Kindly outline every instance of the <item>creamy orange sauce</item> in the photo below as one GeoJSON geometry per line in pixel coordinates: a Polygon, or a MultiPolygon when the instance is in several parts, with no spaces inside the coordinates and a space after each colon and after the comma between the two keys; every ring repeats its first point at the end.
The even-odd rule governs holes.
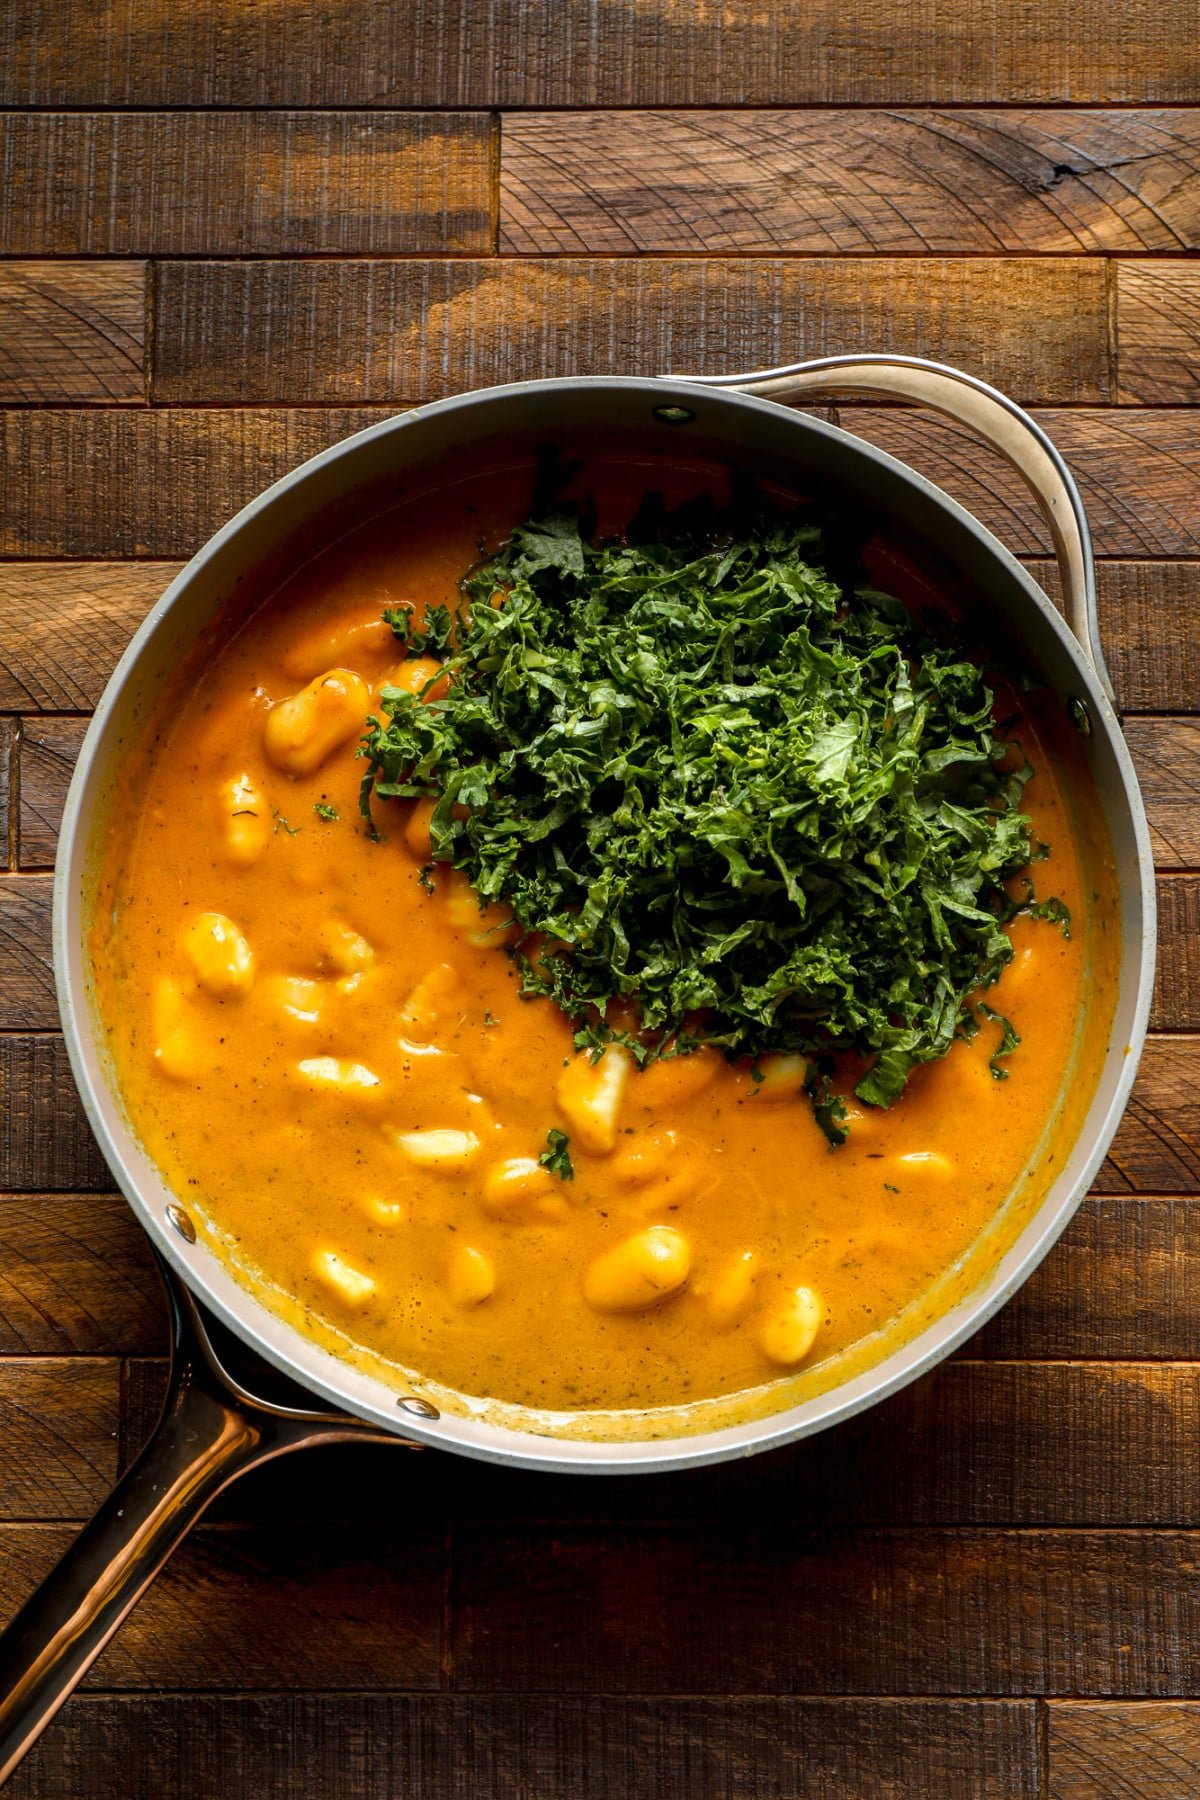
{"type": "MultiPolygon", "coordinates": [[[[127,762],[111,813],[91,935],[96,987],[129,1117],[148,1151],[210,1238],[270,1303],[331,1347],[470,1395],[557,1409],[662,1407],[778,1383],[783,1404],[797,1370],[808,1379],[922,1321],[1019,1185],[1041,1192],[1054,1172],[1059,1111],[1083,1106],[1076,1040],[1085,996],[1104,1009],[1095,868],[1082,865],[1078,794],[1068,803],[1032,699],[1020,732],[1038,772],[1025,794],[1039,836],[1053,847],[1037,882],[1071,906],[1074,934],[1021,919],[1012,927],[1016,960],[989,997],[1023,1036],[1007,1082],[991,1077],[992,1028],[917,1075],[891,1112],[852,1107],[850,1142],[831,1150],[788,1063],[769,1068],[764,1084],[710,1052],[630,1073],[580,1063],[566,1021],[546,1002],[524,1002],[497,933],[459,877],[439,869],[429,892],[419,879],[429,846],[419,806],[375,803],[385,841],[372,842],[357,813],[361,719],[400,665],[381,607],[455,602],[461,573],[525,513],[530,481],[525,468],[419,498],[360,528],[309,563],[236,628],[219,631],[158,708],[145,742],[127,762]],[[551,1127],[568,1132],[576,1178],[564,1183],[536,1165],[551,1127]]],[[[608,472],[613,525],[630,511],[629,476],[608,472]]]]}

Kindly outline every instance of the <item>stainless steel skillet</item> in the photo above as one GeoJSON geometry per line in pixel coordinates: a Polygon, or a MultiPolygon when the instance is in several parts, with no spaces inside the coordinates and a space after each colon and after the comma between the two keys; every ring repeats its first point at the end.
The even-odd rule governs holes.
{"type": "Polygon", "coordinates": [[[528,383],[461,396],[375,426],[313,459],[251,503],[200,551],[151,612],[114,674],[86,738],[67,803],[56,875],[54,937],[60,1008],[76,1082],[106,1160],[160,1255],[173,1304],[174,1363],[169,1398],[155,1435],[106,1505],[0,1639],[0,1780],[17,1764],[206,1504],[244,1469],[310,1444],[354,1439],[436,1446],[504,1464],[598,1473],[677,1469],[742,1455],[811,1434],[879,1400],[933,1366],[981,1325],[1029,1275],[1068,1222],[1107,1150],[1129,1095],[1146,1029],[1154,965],[1154,891],[1147,825],[1100,650],[1091,549],[1079,493],[1045,433],[1014,404],[971,377],[912,358],[851,356],[723,380],[599,378],[528,383]],[[1095,1094],[1059,1174],[1009,1250],[970,1295],[873,1368],[812,1399],[751,1421],[673,1437],[669,1410],[646,1420],[647,1436],[623,1441],[562,1436],[562,1420],[509,1406],[448,1410],[343,1363],[264,1308],[205,1244],[185,1209],[163,1184],[125,1119],[90,994],[86,933],[90,865],[114,771],[179,659],[235,591],[238,581],[294,541],[307,525],[383,482],[410,478],[452,453],[567,432],[586,444],[594,434],[619,433],[660,452],[674,441],[814,483],[924,542],[969,583],[1022,646],[1076,726],[1113,847],[1120,893],[1121,941],[1117,1013],[1095,1094]],[[1061,571],[1067,625],[1026,572],[974,518],[904,465],[843,432],[775,403],[850,394],[920,401],[974,429],[1020,470],[1049,520],[1061,571]],[[247,1353],[299,1386],[294,1393],[266,1398],[247,1353]]]}

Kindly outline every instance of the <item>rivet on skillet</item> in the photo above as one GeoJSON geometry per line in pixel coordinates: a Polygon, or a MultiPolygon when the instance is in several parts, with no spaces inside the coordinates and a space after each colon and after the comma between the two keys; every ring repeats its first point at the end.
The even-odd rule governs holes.
{"type": "Polygon", "coordinates": [[[660,422],[669,425],[685,425],[694,422],[696,416],[694,412],[684,407],[673,405],[663,405],[652,409],[652,416],[660,422]]]}
{"type": "Polygon", "coordinates": [[[428,1401],[417,1396],[407,1396],[400,1399],[397,1404],[402,1409],[415,1416],[426,1419],[435,1420],[440,1419],[440,1411],[428,1401]]]}
{"type": "Polygon", "coordinates": [[[175,1202],[170,1202],[164,1210],[168,1221],[182,1238],[189,1244],[195,1244],[197,1235],[194,1224],[185,1210],[175,1202]]]}
{"type": "Polygon", "coordinates": [[[1088,738],[1092,735],[1093,725],[1090,711],[1085,701],[1077,697],[1071,697],[1068,702],[1068,714],[1075,729],[1081,737],[1088,738]]]}

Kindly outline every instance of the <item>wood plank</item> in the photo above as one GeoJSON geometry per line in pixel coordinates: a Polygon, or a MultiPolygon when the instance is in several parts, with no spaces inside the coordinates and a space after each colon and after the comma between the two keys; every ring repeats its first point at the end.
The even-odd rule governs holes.
{"type": "Polygon", "coordinates": [[[92,1191],[112,1189],[113,1179],[88,1128],[75,1090],[64,1041],[59,1035],[42,1035],[0,1034],[0,1191],[92,1191]]]}
{"type": "Polygon", "coordinates": [[[1200,720],[1175,718],[1128,719],[1124,731],[1136,769],[1148,815],[1155,865],[1159,869],[1197,869],[1200,859],[1200,720]]]}
{"type": "MultiPolygon", "coordinates": [[[[1065,457],[1080,486],[1098,556],[1126,558],[1186,558],[1200,553],[1200,411],[1184,409],[1062,409],[1041,410],[1035,415],[1065,457]]],[[[852,406],[839,409],[839,423],[923,472],[968,508],[1017,555],[1047,554],[1050,535],[1023,480],[965,429],[918,409],[852,406]]]]}
{"type": "Polygon", "coordinates": [[[51,879],[50,875],[0,876],[0,1030],[21,1030],[53,1027],[57,1018],[50,940],[51,879]]]}
{"type": "MultiPolygon", "coordinates": [[[[1106,657],[1123,710],[1185,713],[1200,711],[1200,563],[1134,561],[1096,565],[1101,628],[1106,657]]],[[[1035,564],[1039,579],[1046,585],[1047,564],[1035,564]]]]}
{"type": "Polygon", "coordinates": [[[15,842],[16,810],[12,804],[16,780],[16,766],[18,754],[18,721],[10,718],[0,719],[0,867],[11,868],[15,865],[17,847],[15,842]]]}
{"type": "Polygon", "coordinates": [[[106,411],[31,410],[0,413],[0,478],[6,485],[6,505],[0,523],[0,556],[31,557],[163,558],[190,555],[215,529],[266,486],[311,455],[368,424],[389,416],[394,409],[311,408],[286,410],[106,411]]]}
{"type": "Polygon", "coordinates": [[[964,1357],[1189,1359],[1200,1350],[1195,1296],[1200,1286],[1200,1208],[1191,1194],[1187,1198],[1095,1196],[1085,1200],[1067,1232],[1010,1303],[963,1349],[964,1357]]]}
{"type": "Polygon", "coordinates": [[[1166,1697],[1194,1692],[1200,1675],[1200,1539],[1190,1532],[1038,1532],[806,1533],[788,1525],[733,1533],[684,1520],[598,1535],[588,1527],[461,1528],[452,1546],[451,1645],[458,1689],[600,1694],[629,1692],[979,1694],[1043,1693],[1166,1697]]]}
{"type": "Polygon", "coordinates": [[[867,260],[530,259],[517,261],[165,263],[157,267],[153,395],[159,403],[423,402],[463,389],[537,376],[624,373],[649,375],[680,367],[726,372],[859,348],[897,348],[968,367],[1019,398],[1039,402],[1101,400],[1109,393],[1106,284],[1101,264],[1077,259],[964,259],[955,263],[880,258],[867,260]]]}
{"type": "Polygon", "coordinates": [[[1182,262],[1155,262],[1142,265],[1124,262],[1117,266],[1117,361],[1119,397],[1122,401],[1162,405],[1196,405],[1200,398],[1200,271],[1182,262]]]}
{"type": "Polygon", "coordinates": [[[144,264],[90,264],[65,267],[46,262],[0,263],[0,404],[46,403],[141,402],[146,399],[146,268],[144,264]]]}
{"type": "Polygon", "coordinates": [[[87,1519],[111,1488],[116,1477],[120,1368],[115,1358],[49,1357],[30,1360],[8,1357],[0,1361],[0,1519],[87,1519]]]}
{"type": "Polygon", "coordinates": [[[940,1793],[963,1800],[1032,1800],[1040,1794],[1038,1729],[1035,1702],[644,1698],[357,1695],[77,1696],[10,1782],[11,1800],[54,1800],[86,1793],[90,1800],[127,1800],[131,1794],[185,1795],[191,1800],[224,1800],[239,1793],[260,1800],[393,1800],[400,1794],[432,1800],[485,1796],[579,1800],[597,1792],[598,1775],[623,1800],[742,1800],[785,1795],[791,1800],[883,1800],[940,1793]]]}
{"type": "Polygon", "coordinates": [[[105,1194],[11,1194],[0,1197],[0,1356],[31,1354],[163,1354],[167,1343],[166,1315],[147,1238],[122,1196],[105,1194]]]}
{"type": "Polygon", "coordinates": [[[1095,1187],[1098,1193],[1141,1193],[1184,1194],[1200,1192],[1200,1041],[1186,1037],[1160,1037],[1148,1039],[1130,1102],[1108,1156],[1097,1177],[1095,1187]]]}
{"type": "Polygon", "coordinates": [[[22,730],[19,754],[19,790],[20,801],[18,865],[23,870],[53,868],[66,793],[87,725],[87,719],[52,717],[28,720],[22,730]]]}
{"type": "Polygon", "coordinates": [[[499,249],[522,254],[637,253],[983,254],[1171,251],[1200,247],[1200,121],[1191,110],[1005,110],[975,111],[738,111],[515,114],[502,122],[499,249]]]}
{"type": "Polygon", "coordinates": [[[1187,1701],[1129,1703],[1053,1701],[1047,1709],[1048,1800],[1098,1800],[1099,1795],[1132,1800],[1184,1800],[1200,1791],[1200,1705],[1187,1701]]]}
{"type": "MultiPolygon", "coordinates": [[[[292,409],[20,410],[0,414],[0,477],[7,481],[6,508],[0,520],[0,557],[164,558],[189,554],[223,521],[281,473],[352,431],[391,415],[395,408],[308,407],[292,409]],[[70,471],[70,485],[45,480],[47,469],[70,471]]],[[[1137,559],[1200,557],[1200,414],[1187,409],[1059,409],[1037,413],[1082,480],[1098,556],[1137,559]]],[[[843,424],[921,469],[967,505],[1017,554],[1043,558],[1051,551],[1048,535],[1022,481],[967,434],[920,410],[850,407],[838,413],[843,424]]]]}
{"type": "Polygon", "coordinates": [[[94,708],[113,669],[134,630],[182,566],[178,563],[0,564],[0,708],[9,710],[82,711],[94,708]]]}
{"type": "MultiPolygon", "coordinates": [[[[289,1690],[293,1688],[430,1690],[439,1687],[444,1546],[438,1531],[406,1518],[403,1527],[364,1540],[361,1530],[338,1525],[241,1529],[199,1527],[177,1551],[85,1680],[94,1689],[126,1690],[178,1688],[289,1690]]],[[[49,1524],[0,1526],[0,1618],[9,1618],[63,1552],[72,1533],[49,1524]]]]}
{"type": "Polygon", "coordinates": [[[1160,877],[1157,884],[1159,952],[1151,1014],[1152,1028],[1164,1031],[1194,1030],[1200,1022],[1200,878],[1190,875],[1160,877]]]}
{"type": "Polygon", "coordinates": [[[101,10],[16,0],[5,9],[0,44],[0,104],[51,106],[239,106],[492,107],[976,103],[1188,103],[1200,84],[1194,6],[1187,0],[1130,0],[1115,10],[1108,0],[1066,0],[1042,12],[988,0],[950,10],[932,0],[867,0],[850,23],[837,0],[812,0],[801,9],[772,0],[750,14],[689,0],[610,0],[600,16],[587,0],[497,0],[482,12],[473,0],[443,0],[434,8],[398,11],[388,0],[366,0],[348,9],[337,0],[293,0],[286,11],[220,6],[181,10],[164,0],[112,0],[101,10]]]}
{"type": "Polygon", "coordinates": [[[490,186],[491,124],[484,114],[176,113],[10,115],[0,117],[0,164],[6,176],[0,200],[0,252],[10,255],[380,254],[489,252],[493,245],[490,186]]]}

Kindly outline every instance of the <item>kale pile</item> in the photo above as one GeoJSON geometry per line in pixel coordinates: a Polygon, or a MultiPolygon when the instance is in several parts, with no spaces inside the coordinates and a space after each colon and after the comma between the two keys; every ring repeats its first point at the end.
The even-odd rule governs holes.
{"type": "MultiPolygon", "coordinates": [[[[516,950],[525,992],[550,995],[575,1023],[580,1046],[622,1040],[641,1061],[708,1041],[737,1056],[796,1050],[818,1059],[851,1050],[868,1059],[859,1097],[885,1107],[898,1097],[913,1066],[938,1058],[991,1011],[974,1003],[1013,954],[1004,925],[1020,909],[1067,923],[1061,902],[1036,903],[1026,869],[1042,853],[1020,802],[1032,769],[997,726],[984,670],[943,623],[919,624],[899,601],[867,586],[843,587],[828,572],[818,524],[759,505],[736,523],[696,504],[670,514],[650,501],[620,543],[594,543],[577,513],[561,509],[530,520],[466,577],[458,615],[434,608],[418,633],[404,610],[387,615],[411,654],[445,653],[452,680],[443,698],[426,700],[390,687],[364,741],[363,812],[375,796],[434,797],[433,856],[464,871],[483,900],[503,901],[524,932],[516,950]],[[641,1029],[627,1030],[631,1002],[641,1029]]],[[[1006,1026],[1000,1054],[1017,1042],[1006,1026]]]]}

